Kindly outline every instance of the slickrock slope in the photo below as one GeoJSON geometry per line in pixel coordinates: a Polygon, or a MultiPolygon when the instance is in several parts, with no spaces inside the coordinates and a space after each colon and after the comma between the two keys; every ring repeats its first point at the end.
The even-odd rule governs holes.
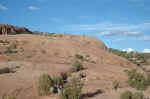
{"type": "MultiPolygon", "coordinates": [[[[49,73],[50,75],[54,75],[58,74],[63,71],[68,71],[71,65],[76,59],[73,55],[78,54],[84,56],[84,61],[82,62],[83,66],[88,68],[80,72],[86,74],[86,78],[83,79],[85,84],[83,89],[83,93],[90,92],[94,92],[98,89],[103,89],[106,93],[102,95],[96,97],[100,97],[94,99],[115,99],[107,96],[107,93],[111,93],[112,87],[112,82],[115,80],[119,80],[123,88],[124,83],[127,78],[124,72],[127,69],[136,68],[136,66],[125,59],[118,56],[114,55],[107,50],[107,48],[101,41],[94,37],[69,35],[55,36],[56,37],[51,36],[24,34],[19,34],[21,35],[16,35],[0,36],[0,68],[7,67],[13,68],[17,72],[6,74],[0,75],[0,97],[5,93],[9,93],[15,95],[19,99],[57,99],[57,96],[39,97],[36,93],[36,81],[39,76],[43,73],[49,73]]],[[[120,97],[114,96],[117,99],[120,97]]]]}

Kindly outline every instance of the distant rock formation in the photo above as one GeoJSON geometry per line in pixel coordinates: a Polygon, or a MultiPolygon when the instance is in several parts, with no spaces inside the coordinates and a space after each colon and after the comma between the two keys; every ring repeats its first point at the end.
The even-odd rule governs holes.
{"type": "Polygon", "coordinates": [[[31,31],[24,27],[19,27],[6,24],[0,24],[0,34],[20,34],[24,33],[31,34],[32,32],[31,31]]]}

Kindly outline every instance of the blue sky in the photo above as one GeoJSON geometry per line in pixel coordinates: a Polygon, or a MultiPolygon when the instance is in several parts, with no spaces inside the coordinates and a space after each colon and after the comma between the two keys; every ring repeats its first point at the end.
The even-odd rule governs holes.
{"type": "Polygon", "coordinates": [[[19,26],[24,26],[34,31],[37,30],[43,32],[51,32],[64,33],[81,34],[85,34],[95,36],[100,39],[109,47],[115,48],[120,50],[124,49],[128,50],[128,48],[133,49],[137,51],[145,51],[150,52],[150,0],[0,0],[0,24],[9,24],[19,26]]]}

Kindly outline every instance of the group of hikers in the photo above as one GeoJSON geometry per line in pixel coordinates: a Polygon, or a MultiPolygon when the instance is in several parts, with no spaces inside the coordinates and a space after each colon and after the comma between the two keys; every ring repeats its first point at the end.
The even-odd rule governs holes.
{"type": "MultiPolygon", "coordinates": [[[[57,83],[56,83],[52,86],[51,86],[49,91],[51,92],[49,93],[59,93],[60,92],[63,87],[64,89],[64,84],[67,83],[68,75],[65,73],[61,73],[60,77],[57,83]]],[[[85,74],[81,73],[80,72],[79,79],[85,78],[87,76],[85,74]]]]}
{"type": "Polygon", "coordinates": [[[50,93],[59,93],[64,86],[65,83],[67,83],[67,78],[68,78],[67,74],[64,73],[61,73],[60,78],[59,80],[61,80],[60,82],[55,84],[54,86],[50,87],[50,93]],[[62,81],[62,82],[61,82],[62,81]]]}

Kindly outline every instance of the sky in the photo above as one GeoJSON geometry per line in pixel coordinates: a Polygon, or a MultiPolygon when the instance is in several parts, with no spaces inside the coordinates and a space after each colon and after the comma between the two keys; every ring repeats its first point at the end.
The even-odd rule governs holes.
{"type": "Polygon", "coordinates": [[[33,31],[50,32],[61,33],[82,34],[87,35],[94,36],[98,38],[104,42],[107,47],[116,49],[129,51],[133,50],[143,52],[150,52],[150,0],[0,0],[0,24],[9,24],[17,26],[24,26],[28,28],[33,31]]]}

